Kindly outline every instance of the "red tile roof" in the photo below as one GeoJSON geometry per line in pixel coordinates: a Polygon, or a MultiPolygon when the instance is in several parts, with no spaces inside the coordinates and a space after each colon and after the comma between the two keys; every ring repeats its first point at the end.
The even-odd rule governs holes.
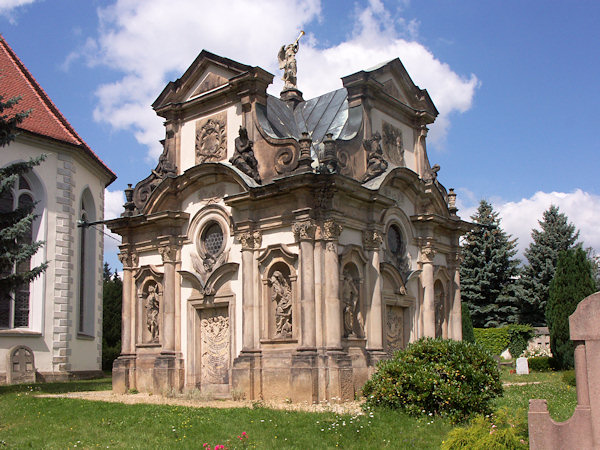
{"type": "Polygon", "coordinates": [[[109,183],[115,180],[116,176],[88,146],[76,132],[11,48],[0,34],[0,94],[5,100],[18,96],[22,96],[17,106],[21,110],[31,110],[30,115],[20,124],[19,128],[26,131],[70,144],[80,148],[90,157],[98,163],[108,174],[110,178],[109,183]]]}

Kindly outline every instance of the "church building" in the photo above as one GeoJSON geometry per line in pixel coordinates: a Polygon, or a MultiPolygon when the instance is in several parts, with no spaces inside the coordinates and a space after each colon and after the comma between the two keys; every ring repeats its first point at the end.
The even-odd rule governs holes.
{"type": "Polygon", "coordinates": [[[61,380],[101,375],[103,235],[94,227],[77,227],[79,221],[93,222],[103,220],[104,189],[117,178],[76,132],[0,34],[0,94],[5,102],[18,96],[22,99],[12,108],[2,113],[11,116],[17,112],[30,110],[29,115],[20,125],[16,139],[0,150],[0,167],[45,155],[45,160],[21,177],[11,191],[0,197],[0,211],[9,212],[26,203],[34,203],[37,216],[27,237],[30,242],[43,241],[43,245],[31,259],[20,263],[13,269],[26,271],[47,261],[48,269],[28,285],[21,286],[14,294],[0,293],[0,381],[10,383],[61,380]]]}
{"type": "Polygon", "coordinates": [[[461,340],[461,306],[459,272],[459,238],[468,225],[458,218],[453,189],[447,191],[438,179],[439,166],[431,166],[426,151],[427,125],[433,123],[438,113],[427,92],[414,84],[399,59],[342,78],[342,88],[306,101],[296,85],[296,44],[282,47],[279,57],[286,85],[279,98],[266,93],[274,76],[262,69],[202,51],[182,77],[168,84],[152,106],[165,121],[166,134],[158,164],[148,177],[127,190],[124,214],[107,225],[123,238],[120,256],[124,266],[122,353],[113,366],[113,389],[121,393],[133,388],[143,391],[160,392],[196,389],[211,395],[243,395],[247,399],[273,399],[312,402],[353,399],[380,361],[424,335],[461,340]]]}

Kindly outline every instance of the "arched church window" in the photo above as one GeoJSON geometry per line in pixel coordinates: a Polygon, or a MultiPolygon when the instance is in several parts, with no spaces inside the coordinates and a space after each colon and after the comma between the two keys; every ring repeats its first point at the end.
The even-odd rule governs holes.
{"type": "MultiPolygon", "coordinates": [[[[0,293],[0,328],[16,328],[29,327],[30,305],[30,284],[28,283],[17,287],[14,292],[6,292],[0,293]]],[[[32,211],[35,205],[33,194],[29,183],[24,176],[20,176],[18,181],[12,189],[4,192],[0,198],[0,212],[5,213],[20,209],[27,211],[32,211]]],[[[2,275],[5,276],[11,273],[23,273],[28,272],[31,268],[31,258],[27,258],[10,267],[1,267],[2,275]]],[[[33,241],[32,227],[29,227],[19,239],[19,244],[31,244],[33,241]]]]}
{"type": "MultiPolygon", "coordinates": [[[[96,230],[88,226],[81,226],[79,229],[79,243],[78,252],[79,266],[78,331],[81,334],[92,336],[94,333],[94,310],[96,290],[96,230]]],[[[79,216],[82,223],[96,221],[94,200],[88,188],[83,193],[81,199],[79,216]]]]}
{"type": "Polygon", "coordinates": [[[396,225],[391,225],[388,231],[387,238],[388,248],[391,253],[397,258],[401,258],[403,248],[402,235],[399,229],[396,225]]]}

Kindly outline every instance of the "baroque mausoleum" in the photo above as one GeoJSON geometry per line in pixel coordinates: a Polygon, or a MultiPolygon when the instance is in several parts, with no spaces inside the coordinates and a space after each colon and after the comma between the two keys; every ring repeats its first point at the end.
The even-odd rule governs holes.
{"type": "Polygon", "coordinates": [[[126,190],[125,213],[107,225],[123,238],[120,256],[124,269],[122,353],[113,366],[113,388],[120,393],[130,389],[159,392],[196,388],[211,394],[242,394],[249,399],[286,399],[311,402],[353,398],[381,360],[423,335],[461,339],[461,309],[459,271],[459,238],[467,226],[456,214],[454,191],[447,191],[437,179],[438,166],[431,166],[426,152],[427,125],[433,123],[438,113],[427,92],[415,86],[399,59],[344,77],[340,89],[305,101],[296,86],[294,43],[279,52],[286,85],[279,99],[266,93],[273,79],[272,73],[203,51],[179,80],[169,83],[152,106],[165,121],[166,134],[158,164],[148,177],[126,190]]]}

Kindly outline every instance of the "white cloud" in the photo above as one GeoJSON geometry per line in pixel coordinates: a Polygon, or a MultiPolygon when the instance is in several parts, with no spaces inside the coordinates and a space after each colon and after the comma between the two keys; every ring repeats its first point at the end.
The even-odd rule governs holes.
{"type": "MultiPolygon", "coordinates": [[[[123,205],[125,202],[124,192],[120,191],[111,191],[105,188],[104,197],[104,219],[107,220],[119,217],[123,210],[123,205]]],[[[112,263],[111,255],[118,253],[118,246],[121,241],[121,237],[113,233],[104,225],[104,251],[105,259],[110,259],[112,263]]],[[[115,265],[114,262],[111,266],[115,265]]]]}
{"type": "MultiPolygon", "coordinates": [[[[172,0],[167,4],[161,0],[118,0],[111,5],[99,10],[100,24],[97,39],[91,39],[77,55],[70,55],[64,65],[70,64],[75,56],[84,56],[90,65],[104,65],[121,72],[123,78],[97,88],[98,104],[94,114],[95,120],[108,122],[114,129],[132,129],[138,142],[149,147],[149,156],[155,160],[161,151],[158,141],[165,136],[161,121],[149,107],[169,80],[180,76],[203,48],[247,64],[258,65],[275,74],[275,82],[269,91],[277,96],[282,86],[276,55],[279,47],[294,40],[301,29],[316,20],[322,20],[320,0],[231,0],[227,2],[199,2],[195,0],[172,0]]],[[[470,108],[478,81],[475,76],[461,77],[446,64],[436,59],[430,51],[414,40],[418,29],[418,22],[393,19],[380,0],[370,0],[366,6],[348,10],[349,20],[355,20],[354,32],[348,40],[327,48],[319,47],[319,36],[310,35],[303,38],[298,56],[299,88],[310,98],[341,86],[340,77],[400,56],[416,84],[428,89],[441,115],[429,134],[432,142],[442,143],[449,126],[449,115],[455,111],[462,112],[470,108]]]]}
{"type": "MultiPolygon", "coordinates": [[[[600,196],[578,189],[570,193],[556,192],[536,192],[531,198],[524,198],[516,202],[509,202],[501,200],[492,200],[491,202],[499,213],[502,220],[501,224],[503,229],[514,237],[518,238],[518,245],[519,255],[523,260],[523,253],[531,241],[531,232],[534,228],[539,230],[538,221],[542,219],[543,212],[553,204],[557,206],[580,231],[580,241],[587,247],[591,247],[600,254],[600,233],[597,225],[600,221],[600,196]]],[[[466,220],[475,212],[477,205],[468,200],[467,205],[462,205],[464,209],[460,213],[462,218],[466,220]]]]}
{"type": "Polygon", "coordinates": [[[14,24],[15,20],[14,13],[17,8],[33,3],[37,0],[0,0],[0,15],[7,17],[10,23],[14,24]]]}

